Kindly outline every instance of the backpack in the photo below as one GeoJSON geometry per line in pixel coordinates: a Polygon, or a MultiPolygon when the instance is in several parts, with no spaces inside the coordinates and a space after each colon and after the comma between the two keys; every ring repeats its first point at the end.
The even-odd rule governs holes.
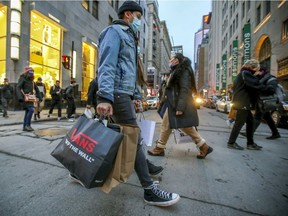
{"type": "Polygon", "coordinates": [[[68,87],[66,87],[62,92],[62,98],[66,100],[67,100],[67,91],[68,87]]]}
{"type": "MultiPolygon", "coordinates": [[[[277,98],[279,103],[283,102],[285,96],[284,89],[282,85],[278,83],[274,94],[273,96],[276,98],[277,98]]],[[[278,80],[274,77],[270,78],[267,82],[268,83],[274,80],[278,80]]]]}

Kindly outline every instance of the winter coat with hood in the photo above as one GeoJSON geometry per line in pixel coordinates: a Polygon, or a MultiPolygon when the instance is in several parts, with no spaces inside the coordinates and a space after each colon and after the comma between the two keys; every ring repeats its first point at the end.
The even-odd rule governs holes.
{"type": "Polygon", "coordinates": [[[255,109],[255,107],[257,100],[259,96],[259,91],[263,91],[265,89],[265,85],[260,82],[258,77],[254,75],[255,71],[249,68],[247,68],[243,67],[240,72],[237,76],[234,82],[233,87],[233,100],[232,98],[233,108],[236,110],[251,110],[255,109]]]}
{"type": "Polygon", "coordinates": [[[165,94],[167,99],[169,122],[171,128],[182,128],[195,126],[199,126],[199,121],[196,107],[195,107],[193,99],[193,93],[197,94],[194,75],[191,66],[191,61],[185,57],[178,65],[171,67],[172,71],[165,90],[165,94]],[[184,113],[181,115],[176,115],[176,111],[181,111],[184,113]]]}

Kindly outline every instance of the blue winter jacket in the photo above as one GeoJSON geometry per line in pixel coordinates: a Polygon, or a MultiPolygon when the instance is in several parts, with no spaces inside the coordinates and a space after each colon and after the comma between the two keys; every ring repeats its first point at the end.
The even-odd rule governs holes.
{"type": "Polygon", "coordinates": [[[97,95],[101,98],[114,102],[114,93],[124,93],[134,97],[137,92],[136,84],[137,70],[137,53],[136,42],[133,34],[129,26],[118,24],[113,24],[102,31],[99,37],[100,55],[99,61],[98,74],[98,83],[99,89],[97,95]]]}

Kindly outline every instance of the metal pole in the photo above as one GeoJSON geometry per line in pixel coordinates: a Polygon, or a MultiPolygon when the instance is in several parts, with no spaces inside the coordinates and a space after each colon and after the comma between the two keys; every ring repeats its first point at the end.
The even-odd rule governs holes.
{"type": "Polygon", "coordinates": [[[71,65],[70,69],[71,73],[70,72],[71,79],[72,81],[73,77],[73,60],[74,46],[74,41],[72,41],[72,45],[71,56],[71,65]]]}

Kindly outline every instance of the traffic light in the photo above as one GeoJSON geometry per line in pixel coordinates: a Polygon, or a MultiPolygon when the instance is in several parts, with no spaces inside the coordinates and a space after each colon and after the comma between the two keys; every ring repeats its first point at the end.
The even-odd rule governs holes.
{"type": "Polygon", "coordinates": [[[66,55],[62,55],[62,64],[64,68],[69,70],[70,68],[70,61],[71,57],[66,55]]]}

